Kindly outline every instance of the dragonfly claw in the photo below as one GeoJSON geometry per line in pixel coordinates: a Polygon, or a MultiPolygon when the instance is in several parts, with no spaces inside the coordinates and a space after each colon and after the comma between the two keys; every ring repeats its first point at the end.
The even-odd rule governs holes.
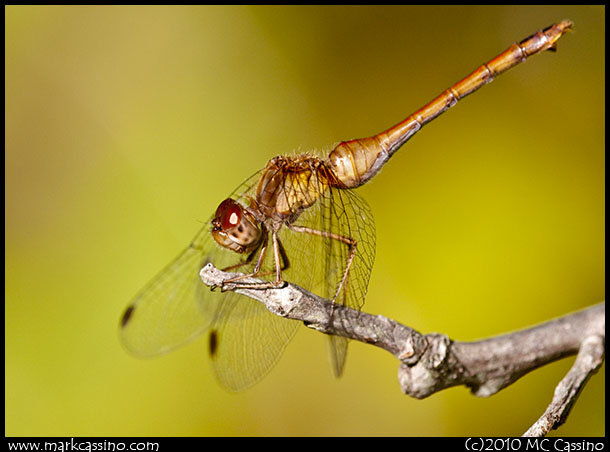
{"type": "Polygon", "coordinates": [[[222,283],[218,284],[214,284],[210,286],[210,291],[215,291],[220,288],[221,293],[223,293],[234,289],[235,285],[230,283],[226,283],[223,281],[222,283]]]}
{"type": "Polygon", "coordinates": [[[219,288],[221,289],[221,292],[225,292],[223,284],[215,284],[211,286],[210,285],[210,290],[213,291],[214,291],[219,288]]]}

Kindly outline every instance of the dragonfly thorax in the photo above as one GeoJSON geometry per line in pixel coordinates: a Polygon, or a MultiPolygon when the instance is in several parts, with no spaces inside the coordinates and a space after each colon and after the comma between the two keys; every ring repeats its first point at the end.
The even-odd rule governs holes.
{"type": "Polygon", "coordinates": [[[290,223],[294,222],[301,212],[314,204],[333,183],[334,178],[331,172],[322,160],[316,157],[304,155],[294,157],[279,156],[270,160],[262,171],[256,191],[256,209],[264,220],[273,224],[290,223]]]}

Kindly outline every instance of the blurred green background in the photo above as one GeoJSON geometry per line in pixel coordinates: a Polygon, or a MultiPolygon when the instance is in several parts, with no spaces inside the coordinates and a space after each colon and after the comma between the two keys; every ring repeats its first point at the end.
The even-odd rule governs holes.
{"type": "MultiPolygon", "coordinates": [[[[352,341],[344,378],[332,379],[323,336],[302,327],[277,367],[260,384],[241,394],[226,393],[214,382],[202,339],[160,358],[143,361],[126,354],[118,340],[117,327],[120,315],[134,293],[185,246],[231,190],[275,155],[313,150],[326,154],[338,141],[373,135],[391,126],[512,44],[561,19],[573,19],[576,31],[560,39],[558,52],[535,56],[467,99],[425,128],[394,156],[381,175],[359,190],[373,208],[377,229],[377,257],[364,310],[393,318],[424,332],[443,332],[458,340],[473,340],[521,328],[597,303],[605,298],[605,8],[600,6],[480,7],[5,7],[5,133],[5,435],[520,435],[546,409],[554,388],[573,362],[573,357],[535,371],[493,397],[480,400],[460,386],[417,401],[401,394],[396,377],[398,362],[386,352],[352,341]]],[[[605,366],[588,384],[567,421],[554,435],[605,435],[605,366]]]]}

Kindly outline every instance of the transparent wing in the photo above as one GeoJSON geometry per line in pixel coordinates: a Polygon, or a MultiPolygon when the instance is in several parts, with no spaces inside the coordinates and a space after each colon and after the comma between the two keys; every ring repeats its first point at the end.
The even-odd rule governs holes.
{"type": "MultiPolygon", "coordinates": [[[[185,250],[137,294],[126,310],[121,323],[121,338],[127,349],[137,355],[150,356],[167,352],[195,338],[203,332],[209,329],[208,346],[214,371],[220,383],[227,389],[237,391],[252,385],[259,380],[271,369],[294,334],[299,323],[274,316],[260,303],[232,292],[210,291],[200,280],[199,271],[209,261],[221,269],[243,262],[244,257],[218,246],[212,238],[207,224],[185,250]]],[[[303,193],[310,189],[319,195],[316,203],[304,210],[293,225],[322,233],[295,232],[287,227],[280,228],[279,236],[285,252],[283,279],[296,284],[329,299],[337,295],[335,302],[358,309],[363,305],[375,253],[375,239],[374,224],[370,209],[364,200],[350,190],[331,189],[319,176],[294,182],[303,193]],[[355,252],[351,255],[352,247],[339,237],[355,242],[355,252]],[[346,273],[350,257],[351,263],[346,273]]],[[[331,359],[335,374],[340,375],[344,365],[348,340],[331,335],[330,340],[331,359]]],[[[253,194],[258,173],[239,186],[232,197],[247,206],[253,194]]],[[[267,252],[259,277],[270,280],[275,277],[273,252],[267,252]]],[[[237,269],[244,273],[252,272],[257,258],[237,269]]]]}
{"type": "Polygon", "coordinates": [[[123,344],[132,353],[139,356],[152,356],[167,352],[194,339],[208,327],[211,320],[199,306],[211,301],[213,294],[204,292],[205,286],[199,277],[199,272],[206,259],[206,252],[214,251],[213,245],[205,236],[209,234],[206,226],[198,233],[193,243],[198,243],[202,247],[191,245],[183,251],[136,295],[125,311],[121,320],[120,335],[123,344]]]}
{"type": "Polygon", "coordinates": [[[262,303],[233,293],[231,298],[224,301],[208,337],[209,352],[213,369],[218,380],[225,388],[231,391],[239,391],[247,388],[262,379],[277,362],[299,326],[299,322],[282,318],[270,313],[262,303]]]}
{"type": "MultiPolygon", "coordinates": [[[[222,301],[223,294],[212,292],[204,285],[199,276],[200,269],[208,262],[212,262],[221,268],[238,263],[242,257],[217,245],[210,234],[211,217],[197,234],[188,247],[184,250],[137,293],[124,312],[120,325],[120,338],[126,349],[138,356],[153,356],[167,352],[194,339],[210,326],[219,305],[222,301]]],[[[247,193],[251,188],[257,176],[255,173],[232,193],[247,193]]]]}
{"type": "MultiPolygon", "coordinates": [[[[301,213],[293,225],[317,231],[322,231],[323,234],[296,232],[286,228],[281,228],[280,237],[290,260],[290,267],[283,274],[285,280],[303,287],[330,300],[338,294],[334,302],[359,310],[364,303],[375,255],[375,226],[371,210],[366,201],[352,190],[346,190],[330,187],[324,183],[324,178],[320,176],[307,179],[295,179],[299,190],[315,191],[321,195],[316,203],[301,213]],[[347,269],[352,249],[346,242],[338,237],[355,241],[355,252],[347,269]]],[[[335,375],[340,376],[344,366],[348,342],[346,338],[335,336],[329,336],[329,352],[335,375]]]]}
{"type": "MultiPolygon", "coordinates": [[[[211,217],[204,227],[200,230],[189,246],[147,284],[133,299],[123,314],[120,327],[120,336],[123,344],[132,353],[139,356],[152,356],[168,352],[194,339],[209,329],[208,345],[214,371],[222,386],[233,391],[244,389],[260,380],[278,361],[284,348],[293,336],[299,323],[278,317],[268,312],[263,304],[232,292],[211,291],[200,279],[199,272],[208,261],[221,269],[243,262],[245,257],[218,246],[210,234],[211,217]]],[[[246,205],[254,189],[258,174],[254,174],[230,196],[246,205]]],[[[253,271],[254,261],[237,269],[246,273],[253,271]]]]}

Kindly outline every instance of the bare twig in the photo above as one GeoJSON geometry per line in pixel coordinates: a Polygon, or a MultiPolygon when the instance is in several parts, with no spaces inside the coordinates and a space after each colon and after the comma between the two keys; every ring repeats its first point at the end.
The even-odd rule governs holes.
{"type": "MultiPolygon", "coordinates": [[[[599,367],[603,359],[605,344],[605,302],[530,328],[479,341],[469,342],[452,341],[447,335],[435,333],[424,335],[413,329],[381,315],[376,316],[338,305],[292,284],[287,284],[282,288],[262,290],[225,286],[224,290],[232,290],[264,303],[271,313],[291,319],[303,321],[307,326],[327,334],[339,335],[383,348],[400,360],[398,378],[403,392],[417,398],[424,398],[440,390],[457,385],[466,385],[477,396],[485,397],[496,393],[530,371],[556,360],[578,353],[574,366],[558,386],[553,401],[543,416],[525,435],[544,434],[564,421],[578,394],[588,379],[599,367]]],[[[221,286],[223,282],[237,274],[223,272],[208,264],[200,271],[204,283],[210,286],[221,286]]],[[[251,277],[242,281],[259,282],[251,277]]]]}
{"type": "Polygon", "coordinates": [[[543,415],[525,432],[523,436],[528,437],[540,437],[544,436],[552,429],[557,428],[564,423],[571,409],[587,381],[601,366],[605,352],[605,338],[597,335],[593,335],[588,337],[583,341],[576,359],[571,369],[556,387],[553,399],[543,415]]]}

